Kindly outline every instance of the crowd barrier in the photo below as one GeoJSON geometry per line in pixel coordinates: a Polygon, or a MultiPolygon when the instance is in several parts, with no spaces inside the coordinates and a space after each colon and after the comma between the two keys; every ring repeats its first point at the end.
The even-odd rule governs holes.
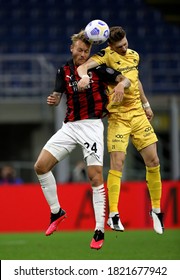
{"type": "MultiPolygon", "coordinates": [[[[39,184],[24,184],[19,186],[9,185],[0,185],[0,232],[24,232],[45,231],[50,222],[50,211],[46,202],[39,184]]],[[[58,230],[85,230],[94,229],[94,214],[92,206],[92,197],[91,186],[87,183],[71,183],[67,184],[58,184],[58,193],[62,209],[66,209],[67,217],[60,225],[58,230]]],[[[151,208],[148,191],[145,182],[122,182],[121,193],[119,203],[119,209],[122,222],[127,230],[136,229],[147,229],[152,228],[152,221],[149,214],[151,208]]],[[[163,181],[162,206],[162,210],[164,213],[164,223],[166,228],[180,228],[180,181],[163,181]]],[[[107,219],[108,208],[105,215],[107,219]]]]}

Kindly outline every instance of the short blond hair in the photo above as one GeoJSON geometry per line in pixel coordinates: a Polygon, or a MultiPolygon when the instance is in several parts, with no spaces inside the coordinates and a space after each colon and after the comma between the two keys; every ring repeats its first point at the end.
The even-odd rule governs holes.
{"type": "Polygon", "coordinates": [[[80,40],[83,42],[89,47],[93,44],[89,42],[86,37],[85,34],[84,30],[81,30],[79,33],[75,34],[74,33],[71,37],[72,45],[76,43],[79,39],[80,40]]]}

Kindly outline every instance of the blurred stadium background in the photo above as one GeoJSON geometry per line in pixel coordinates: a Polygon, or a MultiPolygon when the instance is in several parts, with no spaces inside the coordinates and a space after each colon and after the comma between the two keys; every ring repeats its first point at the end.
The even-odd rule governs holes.
{"type": "MultiPolygon", "coordinates": [[[[140,77],[143,83],[145,91],[152,105],[155,115],[153,124],[159,138],[159,154],[161,162],[162,179],[167,180],[180,178],[179,140],[180,122],[180,19],[179,11],[180,7],[179,0],[113,0],[101,0],[97,1],[49,0],[40,1],[36,0],[23,1],[19,0],[12,0],[8,1],[0,0],[0,34],[1,38],[0,51],[0,128],[1,132],[0,143],[1,150],[0,167],[7,162],[13,164],[17,170],[18,174],[26,182],[37,182],[33,169],[34,161],[45,142],[60,125],[64,115],[64,103],[56,111],[46,105],[46,97],[53,90],[56,70],[69,56],[70,36],[85,27],[87,23],[93,19],[100,18],[110,25],[121,25],[125,28],[129,42],[129,46],[139,52],[141,58],[140,69],[140,77]]],[[[140,157],[131,145],[130,145],[124,175],[124,180],[144,180],[144,166],[140,157]]],[[[71,176],[72,167],[81,159],[81,151],[76,149],[69,158],[65,160],[57,167],[58,182],[67,182],[71,176]]],[[[107,151],[105,149],[104,174],[106,179],[109,162],[107,151]]],[[[102,46],[92,48],[92,53],[103,46],[102,46]]]]}

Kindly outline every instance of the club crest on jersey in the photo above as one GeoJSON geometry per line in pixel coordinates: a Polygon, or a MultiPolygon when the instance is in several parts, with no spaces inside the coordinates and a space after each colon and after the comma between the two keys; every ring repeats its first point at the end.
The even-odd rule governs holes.
{"type": "Polygon", "coordinates": [[[114,69],[110,68],[106,68],[106,72],[110,74],[114,74],[115,70],[114,72],[114,69]]]}

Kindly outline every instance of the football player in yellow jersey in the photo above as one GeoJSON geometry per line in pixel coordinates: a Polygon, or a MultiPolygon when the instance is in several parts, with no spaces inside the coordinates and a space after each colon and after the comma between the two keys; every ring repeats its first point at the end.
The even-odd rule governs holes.
{"type": "Polygon", "coordinates": [[[89,82],[87,74],[87,70],[96,66],[104,63],[108,66],[120,71],[124,76],[130,80],[131,86],[124,90],[124,96],[116,86],[110,86],[111,93],[115,92],[117,97],[119,91],[119,102],[111,101],[111,94],[108,106],[109,113],[108,118],[108,133],[107,140],[108,150],[110,154],[110,169],[108,175],[107,183],[109,204],[109,218],[107,223],[113,230],[124,231],[124,228],[121,222],[118,210],[118,206],[122,174],[125,159],[129,138],[137,150],[141,155],[144,161],[146,169],[146,180],[148,189],[150,194],[152,209],[150,213],[153,220],[153,225],[155,232],[162,235],[164,230],[163,223],[163,213],[161,213],[161,201],[162,185],[160,171],[160,165],[157,150],[157,143],[158,139],[150,122],[153,117],[153,113],[149,103],[144,93],[142,84],[139,79],[138,72],[139,56],[137,52],[128,48],[128,42],[125,31],[119,26],[110,27],[110,35],[108,41],[108,47],[102,50],[98,53],[92,56],[86,63],[79,66],[78,73],[82,78],[79,83],[80,88],[86,87],[89,82]]]}

